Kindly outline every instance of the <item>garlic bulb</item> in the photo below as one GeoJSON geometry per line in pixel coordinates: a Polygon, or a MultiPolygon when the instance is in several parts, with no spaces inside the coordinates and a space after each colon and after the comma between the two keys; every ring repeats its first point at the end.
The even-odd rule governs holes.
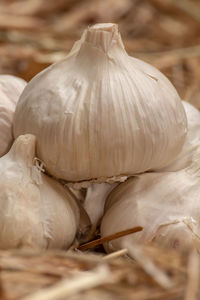
{"type": "Polygon", "coordinates": [[[18,99],[24,88],[26,84],[26,83],[23,79],[10,75],[0,75],[0,156],[2,156],[6,153],[7,153],[10,148],[13,141],[13,136],[12,129],[13,119],[14,113],[18,99]]]}
{"type": "Polygon", "coordinates": [[[60,184],[54,180],[41,173],[37,166],[34,165],[36,139],[32,134],[19,136],[15,141],[9,152],[0,159],[0,175],[1,179],[0,184],[0,248],[3,249],[25,247],[44,249],[49,248],[64,248],[70,246],[75,236],[78,227],[79,219],[79,211],[73,195],[60,184]]]}
{"type": "Polygon", "coordinates": [[[36,135],[38,141],[37,152],[38,157],[44,162],[49,173],[56,177],[75,182],[90,181],[94,182],[117,181],[133,174],[143,172],[150,169],[163,167],[173,160],[180,151],[184,141],[187,129],[185,113],[180,99],[175,89],[165,76],[153,67],[128,55],[125,50],[116,24],[96,24],[86,29],[80,41],[76,43],[69,55],[63,60],[51,66],[39,74],[30,81],[21,96],[17,106],[14,122],[14,133],[15,137],[25,133],[31,133],[36,135]]]}
{"type": "Polygon", "coordinates": [[[118,249],[123,248],[124,242],[127,241],[134,245],[138,243],[143,244],[156,243],[165,247],[173,248],[185,251],[189,249],[195,243],[199,244],[200,239],[200,181],[199,170],[200,164],[197,159],[193,164],[191,168],[186,169],[176,172],[154,173],[147,173],[130,178],[112,191],[107,200],[105,210],[105,214],[102,220],[101,229],[102,237],[134,227],[139,226],[143,226],[143,231],[122,237],[122,238],[114,240],[105,245],[106,251],[112,251],[118,249]]]}
{"type": "Polygon", "coordinates": [[[159,171],[176,171],[184,168],[189,166],[192,161],[192,158],[195,154],[197,149],[198,149],[200,141],[200,113],[194,106],[187,102],[186,101],[182,101],[186,113],[188,124],[188,130],[186,138],[183,147],[181,151],[178,155],[175,160],[165,167],[161,169],[156,170],[159,171]]]}

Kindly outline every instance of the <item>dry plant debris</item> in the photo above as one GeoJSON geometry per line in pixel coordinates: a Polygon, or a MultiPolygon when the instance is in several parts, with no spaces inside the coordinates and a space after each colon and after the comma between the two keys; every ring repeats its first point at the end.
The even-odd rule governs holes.
{"type": "Polygon", "coordinates": [[[195,300],[200,296],[199,291],[199,255],[195,252],[182,255],[172,251],[166,251],[162,249],[148,247],[142,248],[138,246],[133,248],[127,244],[127,248],[112,254],[105,255],[101,254],[95,254],[90,252],[82,253],[77,250],[76,252],[52,251],[41,253],[25,251],[0,251],[1,285],[1,300],[9,300],[20,299],[27,300],[81,299],[87,300],[92,299],[122,299],[153,300],[157,299],[174,300],[182,299],[189,300],[195,300]],[[129,259],[130,255],[134,260],[129,259]]]}
{"type": "Polygon", "coordinates": [[[133,55],[153,64],[166,74],[176,87],[182,98],[200,107],[200,92],[199,88],[200,84],[200,2],[193,0],[98,0],[56,0],[49,0],[47,6],[44,0],[2,0],[0,4],[0,54],[2,58],[0,62],[0,73],[7,73],[14,74],[28,80],[50,64],[63,58],[72,46],[74,41],[78,39],[82,31],[87,26],[99,22],[114,22],[118,23],[128,52],[133,55]]]}

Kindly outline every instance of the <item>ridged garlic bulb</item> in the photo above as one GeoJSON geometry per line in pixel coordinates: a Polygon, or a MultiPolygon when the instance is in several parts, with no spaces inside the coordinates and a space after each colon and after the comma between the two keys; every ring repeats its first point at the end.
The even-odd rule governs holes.
{"type": "Polygon", "coordinates": [[[183,146],[181,151],[178,155],[175,160],[165,167],[161,169],[156,170],[158,171],[177,171],[189,166],[191,164],[193,156],[195,155],[200,143],[200,112],[194,106],[189,103],[185,101],[182,101],[185,110],[188,123],[188,130],[186,138],[183,146]]]}
{"type": "Polygon", "coordinates": [[[76,234],[79,222],[79,211],[73,195],[60,184],[54,180],[41,173],[37,166],[34,165],[36,139],[32,134],[26,134],[18,137],[8,153],[0,159],[0,248],[3,249],[27,247],[43,249],[50,248],[65,248],[70,246],[76,234]]]}
{"type": "Polygon", "coordinates": [[[13,137],[13,133],[12,129],[14,113],[18,99],[24,89],[25,85],[26,87],[26,83],[23,79],[10,75],[0,75],[0,157],[7,153],[9,150],[12,144],[14,139],[13,137]]]}
{"type": "Polygon", "coordinates": [[[51,66],[39,74],[30,81],[23,93],[17,106],[14,123],[14,133],[15,137],[25,133],[32,133],[36,135],[38,140],[37,155],[43,161],[49,173],[56,177],[75,182],[91,180],[98,182],[104,182],[110,178],[114,181],[120,180],[122,176],[127,176],[154,168],[163,167],[173,160],[180,151],[184,141],[186,132],[186,116],[180,99],[175,89],[165,76],[156,69],[146,63],[131,57],[126,53],[116,24],[96,24],[86,29],[80,41],[76,43],[69,55],[62,61],[51,66]]]}
{"type": "Polygon", "coordinates": [[[102,220],[101,227],[101,233],[102,237],[131,228],[138,226],[142,226],[144,231],[125,236],[122,238],[111,241],[105,245],[106,251],[113,251],[124,247],[124,242],[127,241],[133,245],[138,243],[141,244],[150,244],[153,242],[165,247],[177,249],[183,251],[190,249],[195,243],[199,244],[200,238],[200,187],[199,162],[196,161],[191,169],[186,169],[176,172],[154,173],[147,173],[130,178],[125,182],[116,187],[109,196],[106,203],[105,214],[102,220]]]}

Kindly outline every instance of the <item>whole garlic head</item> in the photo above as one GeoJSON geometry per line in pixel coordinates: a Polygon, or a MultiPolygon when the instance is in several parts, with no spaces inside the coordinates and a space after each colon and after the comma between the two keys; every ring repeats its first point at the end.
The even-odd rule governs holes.
{"type": "Polygon", "coordinates": [[[18,99],[23,90],[26,85],[26,83],[23,79],[10,75],[0,75],[0,157],[7,153],[9,150],[12,144],[14,139],[13,137],[13,133],[12,129],[14,113],[18,99]]]}
{"type": "Polygon", "coordinates": [[[51,66],[32,79],[24,91],[17,106],[14,123],[14,133],[15,137],[25,133],[35,134],[38,140],[37,155],[45,164],[49,173],[56,177],[75,182],[90,180],[94,182],[117,181],[127,176],[154,168],[163,167],[173,160],[180,151],[184,141],[187,129],[185,113],[180,99],[175,89],[165,76],[153,67],[128,55],[125,50],[116,24],[96,24],[86,29],[80,41],[76,43],[69,55],[62,61],[51,66]]]}
{"type": "Polygon", "coordinates": [[[188,130],[186,138],[183,146],[181,151],[175,159],[170,164],[163,168],[156,170],[161,172],[166,171],[177,171],[187,167],[192,163],[192,159],[199,147],[200,139],[200,112],[194,106],[189,103],[185,101],[182,101],[185,110],[188,123],[188,130]]]}
{"type": "Polygon", "coordinates": [[[65,248],[70,246],[76,234],[79,222],[79,211],[75,199],[71,193],[59,183],[40,172],[39,167],[34,165],[36,137],[30,134],[18,136],[12,147],[8,153],[0,159],[0,175],[1,179],[0,184],[0,248],[3,249],[27,247],[43,249],[50,248],[65,248]]]}
{"type": "Polygon", "coordinates": [[[195,162],[193,167],[176,172],[154,173],[147,173],[130,178],[125,182],[119,185],[112,191],[107,200],[105,210],[105,214],[102,220],[101,227],[101,233],[102,237],[122,231],[131,228],[141,225],[144,229],[140,232],[125,236],[119,239],[113,240],[105,245],[106,251],[113,251],[124,247],[124,242],[133,244],[147,244],[156,243],[164,247],[177,249],[185,252],[197,243],[199,247],[200,235],[200,186],[199,169],[195,170],[195,164],[199,166],[199,162],[195,162]]]}

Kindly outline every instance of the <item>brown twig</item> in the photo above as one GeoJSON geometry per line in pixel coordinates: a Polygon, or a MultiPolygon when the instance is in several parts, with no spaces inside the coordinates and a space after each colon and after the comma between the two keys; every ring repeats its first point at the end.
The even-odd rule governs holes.
{"type": "Polygon", "coordinates": [[[81,250],[85,250],[90,249],[96,247],[96,246],[116,239],[130,234],[138,232],[143,230],[144,229],[140,226],[139,226],[119,232],[110,235],[106,237],[97,239],[87,243],[81,245],[78,249],[81,250]]]}

